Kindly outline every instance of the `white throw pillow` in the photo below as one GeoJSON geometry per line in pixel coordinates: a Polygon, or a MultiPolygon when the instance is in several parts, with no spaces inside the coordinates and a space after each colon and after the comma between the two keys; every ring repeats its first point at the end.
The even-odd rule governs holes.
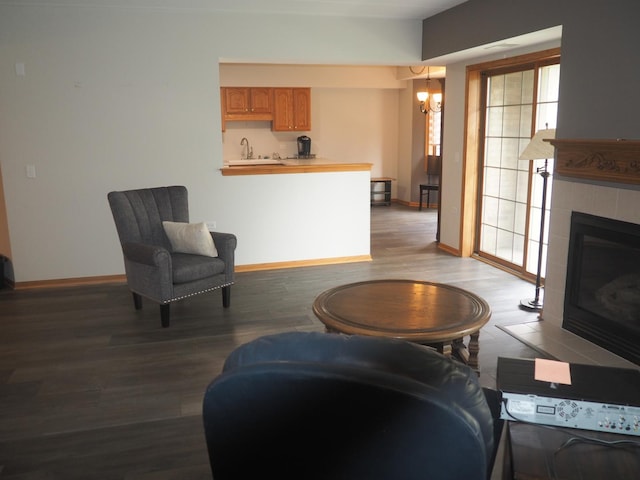
{"type": "Polygon", "coordinates": [[[209,232],[205,223],[190,223],[163,221],[163,226],[172,246],[174,252],[193,254],[212,257],[217,257],[218,253],[214,243],[210,232],[209,232]]]}

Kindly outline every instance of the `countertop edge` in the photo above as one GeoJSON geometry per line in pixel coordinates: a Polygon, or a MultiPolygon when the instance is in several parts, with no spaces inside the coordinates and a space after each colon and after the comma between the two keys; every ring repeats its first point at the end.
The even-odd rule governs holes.
{"type": "Polygon", "coordinates": [[[280,174],[307,173],[341,172],[358,171],[371,171],[372,163],[327,163],[325,164],[290,164],[278,165],[226,166],[220,169],[223,176],[257,175],[280,174]]]}

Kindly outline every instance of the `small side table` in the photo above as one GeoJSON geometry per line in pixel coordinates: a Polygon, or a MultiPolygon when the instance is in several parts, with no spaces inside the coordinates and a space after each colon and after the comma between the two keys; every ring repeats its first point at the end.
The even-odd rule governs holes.
{"type": "Polygon", "coordinates": [[[394,178],[384,177],[380,177],[376,178],[371,178],[371,205],[390,205],[391,201],[391,183],[394,178]],[[384,184],[384,190],[376,190],[376,186],[379,184],[384,184]],[[377,200],[376,197],[378,195],[382,195],[384,196],[382,200],[377,200]]]}
{"type": "Polygon", "coordinates": [[[427,208],[429,208],[430,192],[433,191],[439,191],[439,185],[437,184],[421,184],[419,185],[420,191],[420,201],[419,210],[421,211],[422,209],[424,192],[426,191],[427,197],[427,208]]]}

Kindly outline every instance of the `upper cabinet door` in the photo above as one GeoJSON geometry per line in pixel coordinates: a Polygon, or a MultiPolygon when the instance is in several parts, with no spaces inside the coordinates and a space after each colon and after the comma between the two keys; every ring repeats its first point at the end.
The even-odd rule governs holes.
{"type": "Polygon", "coordinates": [[[273,94],[271,88],[250,88],[250,108],[251,112],[256,113],[272,113],[272,102],[273,94]]]}
{"type": "Polygon", "coordinates": [[[225,102],[224,102],[226,110],[225,111],[226,114],[238,114],[249,113],[250,109],[250,92],[248,88],[240,87],[226,87],[222,90],[224,91],[225,102]]]}
{"type": "Polygon", "coordinates": [[[274,88],[274,108],[273,131],[308,131],[311,129],[310,108],[310,88],[274,88]]]}
{"type": "Polygon", "coordinates": [[[276,131],[288,131],[293,129],[293,111],[292,107],[293,103],[293,93],[291,88],[274,88],[274,115],[272,129],[276,131]]]}
{"type": "Polygon", "coordinates": [[[294,129],[300,131],[307,131],[311,130],[311,95],[310,88],[294,88],[293,91],[294,125],[294,129]]]}

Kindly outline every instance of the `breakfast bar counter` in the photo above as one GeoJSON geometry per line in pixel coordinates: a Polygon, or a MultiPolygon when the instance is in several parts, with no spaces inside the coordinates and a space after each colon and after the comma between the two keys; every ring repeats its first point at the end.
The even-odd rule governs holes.
{"type": "Polygon", "coordinates": [[[247,160],[247,164],[242,164],[226,165],[220,169],[223,176],[258,175],[305,173],[342,172],[370,171],[372,167],[372,163],[354,163],[341,161],[337,161],[324,158],[315,158],[313,159],[280,159],[269,162],[263,162],[263,159],[253,160],[255,161],[247,160]]]}
{"type": "Polygon", "coordinates": [[[371,164],[342,162],[323,159],[259,159],[249,161],[243,160],[226,160],[223,168],[217,167],[230,194],[220,195],[220,202],[233,204],[234,208],[227,219],[218,213],[218,226],[234,223],[236,235],[244,240],[237,250],[236,265],[246,271],[251,270],[360,261],[370,261],[370,190],[371,164]],[[336,231],[340,236],[340,241],[336,241],[336,231]]]}

